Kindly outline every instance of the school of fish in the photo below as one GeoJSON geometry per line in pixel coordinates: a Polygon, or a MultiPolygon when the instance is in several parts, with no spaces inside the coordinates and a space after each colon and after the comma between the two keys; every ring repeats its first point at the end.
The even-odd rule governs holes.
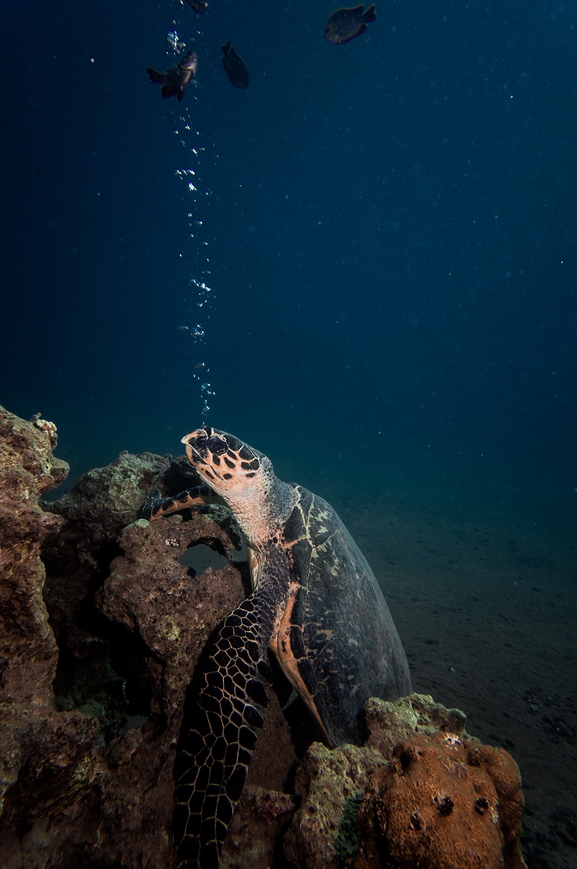
{"type": "MultiPolygon", "coordinates": [[[[369,24],[376,20],[375,4],[370,5],[365,11],[364,4],[353,7],[341,7],[331,14],[325,26],[324,37],[332,45],[342,45],[363,34],[367,29],[369,24]]],[[[180,103],[189,84],[195,79],[198,65],[198,55],[190,48],[178,62],[163,73],[151,67],[145,68],[152,84],[161,84],[161,96],[165,99],[175,96],[180,103]]],[[[225,73],[232,84],[238,89],[245,90],[249,83],[249,71],[245,62],[232,45],[230,39],[220,46],[223,54],[222,62],[225,73]]],[[[190,7],[198,14],[204,14],[209,7],[208,0],[187,0],[190,7]]]]}

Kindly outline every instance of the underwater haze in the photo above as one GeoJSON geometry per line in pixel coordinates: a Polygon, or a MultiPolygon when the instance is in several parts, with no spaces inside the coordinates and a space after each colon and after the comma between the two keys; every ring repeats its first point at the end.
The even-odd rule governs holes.
{"type": "Polygon", "coordinates": [[[469,469],[504,482],[543,486],[573,503],[577,484],[576,269],[577,9],[546,4],[381,3],[369,31],[346,45],[334,46],[322,39],[330,4],[250,5],[215,0],[204,17],[176,1],[122,4],[103,1],[97,7],[51,2],[4,5],[2,16],[4,68],[12,71],[3,99],[2,187],[4,403],[25,418],[37,411],[58,422],[62,454],[78,471],[110,461],[120,449],[178,452],[180,437],[202,421],[201,381],[211,383],[209,421],[277,455],[292,453],[307,465],[344,456],[347,474],[367,478],[391,462],[469,469]],[[164,70],[179,58],[165,38],[173,31],[199,54],[197,80],[181,102],[164,100],[145,74],[147,64],[164,70]],[[220,44],[230,37],[252,72],[248,90],[234,89],[222,70],[220,44]],[[191,280],[212,288],[206,307],[198,308],[198,287],[191,280]],[[201,346],[180,325],[204,330],[201,346]]]}
{"type": "Polygon", "coordinates": [[[2,91],[2,287],[0,404],[26,419],[38,412],[59,426],[58,456],[72,465],[68,486],[88,469],[112,462],[121,450],[180,454],[180,437],[205,422],[233,433],[270,456],[280,477],[307,486],[330,500],[350,527],[380,578],[407,650],[417,688],[472,715],[470,731],[509,748],[521,765],[534,826],[527,847],[536,868],[576,869],[577,826],[577,703],[575,699],[577,532],[577,5],[538,1],[376,0],[377,21],[345,45],[331,45],[322,36],[334,3],[213,0],[204,16],[178,0],[84,3],[26,0],[2,4],[0,15],[4,84],[2,91]],[[163,98],[145,68],[168,69],[191,47],[198,54],[198,69],[181,102],[163,98]],[[221,45],[230,39],[251,73],[247,90],[234,88],[223,70],[221,45]],[[460,646],[467,675],[460,678],[455,656],[465,611],[476,642],[460,646]],[[563,784],[536,757],[543,750],[566,774],[563,784]],[[574,822],[560,822],[560,804],[574,822]],[[503,722],[509,707],[519,718],[503,722]]]}

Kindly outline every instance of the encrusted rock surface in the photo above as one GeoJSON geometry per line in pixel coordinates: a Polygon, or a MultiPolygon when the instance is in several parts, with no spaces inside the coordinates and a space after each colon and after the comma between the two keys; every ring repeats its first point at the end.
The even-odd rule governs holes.
{"type": "Polygon", "coordinates": [[[402,740],[409,738],[416,734],[432,735],[440,731],[460,734],[464,732],[466,715],[458,709],[448,709],[440,704],[435,703],[429,695],[421,695],[415,693],[394,702],[383,701],[377,698],[370,698],[365,705],[366,722],[369,734],[365,745],[377,749],[385,758],[390,758],[396,745],[402,740]]]}
{"type": "Polygon", "coordinates": [[[221,869],[268,869],[275,864],[275,851],[283,831],[295,810],[295,801],[288,794],[247,784],[230,826],[224,846],[221,861],[221,869]]]}
{"type": "Polygon", "coordinates": [[[519,847],[523,804],[519,770],[508,752],[483,745],[465,732],[463,712],[436,704],[430,696],[414,694],[392,703],[371,698],[365,708],[369,735],[363,747],[343,746],[331,751],[316,743],[308,751],[297,776],[297,786],[304,798],[283,839],[285,854],[293,862],[308,869],[342,869],[343,865],[361,869],[468,869],[473,867],[519,869],[524,866],[519,847]]]}
{"type": "Polygon", "coordinates": [[[198,660],[214,627],[246,596],[238,569],[231,564],[219,570],[204,573],[193,581],[179,561],[187,548],[200,540],[219,542],[224,549],[234,549],[233,543],[215,523],[201,515],[194,515],[190,521],[184,523],[179,515],[151,523],[142,519],[126,527],[118,539],[124,554],[114,559],[110,566],[110,575],[96,596],[97,609],[108,619],[123,626],[140,637],[144,644],[152,680],[152,715],[163,719],[170,725],[182,710],[183,698],[192,674],[190,663],[198,660]]]}
{"type": "Polygon", "coordinates": [[[373,775],[358,818],[361,847],[354,863],[355,869],[370,869],[381,866],[409,869],[417,865],[425,869],[503,869],[520,869],[523,865],[519,847],[523,807],[519,771],[511,757],[502,749],[481,745],[461,735],[438,733],[430,736],[419,734],[396,745],[391,763],[373,775]]]}
{"type": "Polygon", "coordinates": [[[45,707],[51,704],[51,683],[56,665],[58,653],[42,596],[45,572],[40,556],[41,545],[46,536],[60,528],[61,520],[42,511],[37,502],[41,495],[60,484],[68,474],[68,465],[52,456],[50,437],[46,432],[0,408],[0,569],[1,575],[0,602],[3,702],[27,702],[30,706],[45,707]]]}
{"type": "MultiPolygon", "coordinates": [[[[0,609],[0,669],[1,673],[0,720],[0,806],[9,801],[10,789],[21,787],[23,767],[30,782],[36,777],[50,778],[51,772],[42,759],[42,746],[50,732],[57,734],[59,725],[53,706],[52,683],[56,669],[58,653],[42,594],[46,572],[39,553],[45,536],[61,527],[61,519],[44,513],[37,504],[41,494],[59,485],[68,474],[68,465],[52,456],[50,435],[32,422],[26,422],[0,407],[0,609]]],[[[63,755],[52,760],[52,769],[59,767],[63,776],[74,768],[74,761],[63,755]]],[[[79,715],[69,716],[68,729],[86,732],[85,723],[79,715]]]]}
{"type": "Polygon", "coordinates": [[[359,845],[356,823],[357,814],[372,773],[386,763],[385,758],[373,748],[364,748],[348,745],[332,750],[319,743],[313,743],[306,755],[297,775],[296,788],[302,802],[284,837],[284,850],[287,857],[295,864],[310,869],[338,869],[347,859],[352,857],[359,845]]]}
{"type": "Polygon", "coordinates": [[[157,487],[162,476],[169,471],[172,456],[161,457],[151,453],[133,455],[123,450],[116,460],[106,467],[94,469],[84,474],[68,493],[49,506],[50,510],[66,518],[70,524],[75,524],[81,529],[83,539],[93,545],[99,545],[105,540],[114,541],[121,530],[136,519],[139,510],[149,494],[157,487]]]}
{"type": "Polygon", "coordinates": [[[364,747],[345,746],[331,750],[315,742],[307,752],[296,778],[296,788],[302,802],[286,833],[283,843],[286,856],[293,862],[308,869],[339,869],[344,865],[349,865],[360,843],[357,827],[357,816],[373,774],[387,765],[394,748],[400,740],[421,732],[436,732],[450,724],[462,732],[466,716],[458,710],[448,710],[437,704],[428,696],[413,694],[393,703],[373,698],[369,699],[365,707],[368,736],[364,747]]]}

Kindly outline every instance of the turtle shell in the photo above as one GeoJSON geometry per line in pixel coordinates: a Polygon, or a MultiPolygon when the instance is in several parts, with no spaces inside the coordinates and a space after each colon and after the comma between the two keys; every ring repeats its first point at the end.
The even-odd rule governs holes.
{"type": "Polygon", "coordinates": [[[333,745],[349,742],[360,744],[363,740],[363,706],[371,695],[391,701],[412,691],[407,659],[382,591],[366,559],[335,511],[325,500],[297,485],[299,500],[284,528],[283,543],[290,557],[292,592],[273,647],[284,671],[315,716],[333,745]]]}

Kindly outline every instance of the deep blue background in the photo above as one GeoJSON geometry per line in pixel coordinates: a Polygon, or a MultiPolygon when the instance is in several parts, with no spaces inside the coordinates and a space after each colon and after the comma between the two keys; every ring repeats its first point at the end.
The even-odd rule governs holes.
{"type": "Polygon", "coordinates": [[[547,505],[575,506],[577,479],[576,265],[577,9],[541,0],[465,3],[460,0],[377,3],[378,19],[361,38],[341,47],[323,40],[323,27],[335,4],[213,1],[205,17],[174,0],[91,4],[22,1],[0,11],[3,67],[1,161],[2,228],[1,403],[26,418],[38,410],[60,426],[59,455],[72,463],[74,475],[112,460],[121,449],[180,452],[179,438],[205,419],[248,440],[272,456],[280,472],[313,486],[318,466],[377,487],[392,473],[443,474],[495,489],[508,484],[547,505]],[[147,64],[163,69],[175,61],[164,40],[174,17],[180,37],[199,53],[198,81],[181,103],[163,100],[144,72],[147,64]],[[222,71],[220,44],[230,38],[251,69],[251,84],[245,93],[233,88],[222,71]],[[211,413],[203,418],[198,361],[209,367],[211,413]],[[191,277],[210,286],[212,301],[201,309],[191,277]],[[198,345],[179,326],[199,323],[206,335],[198,345]],[[194,194],[175,170],[193,168],[194,194]]]}

